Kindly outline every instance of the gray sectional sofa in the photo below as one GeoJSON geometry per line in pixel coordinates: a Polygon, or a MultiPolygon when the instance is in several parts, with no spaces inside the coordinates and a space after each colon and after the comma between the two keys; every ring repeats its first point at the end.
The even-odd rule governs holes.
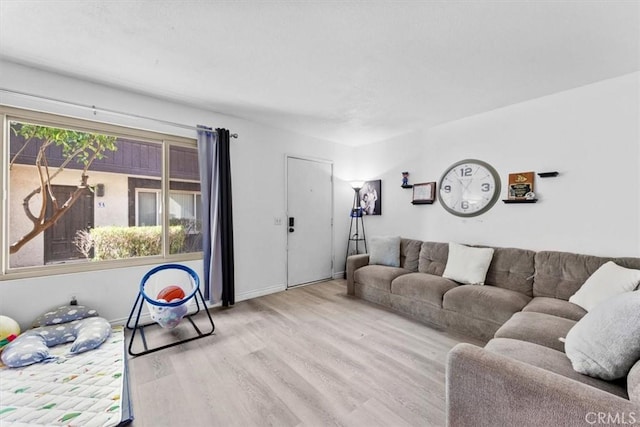
{"type": "Polygon", "coordinates": [[[564,343],[560,340],[587,312],[568,300],[601,265],[611,260],[623,267],[640,270],[640,258],[608,258],[553,251],[535,251],[513,248],[495,248],[484,286],[464,285],[442,277],[447,262],[449,245],[445,243],[400,239],[400,266],[369,265],[369,254],[350,256],[347,260],[347,292],[437,326],[462,332],[489,342],[483,348],[469,344],[459,344],[450,352],[447,363],[447,417],[449,426],[496,426],[507,425],[530,426],[576,426],[602,424],[640,425],[640,361],[634,365],[626,380],[606,381],[575,372],[564,350],[564,343]]]}

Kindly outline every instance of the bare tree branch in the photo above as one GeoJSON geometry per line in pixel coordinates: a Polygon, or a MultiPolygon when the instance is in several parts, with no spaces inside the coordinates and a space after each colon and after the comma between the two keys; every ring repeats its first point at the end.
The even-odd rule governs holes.
{"type": "Polygon", "coordinates": [[[55,224],[74,204],[88,189],[88,171],[93,162],[98,158],[102,158],[102,153],[107,150],[113,151],[117,150],[115,137],[36,125],[18,124],[12,128],[15,135],[22,135],[26,140],[24,144],[12,158],[12,165],[32,140],[41,142],[34,165],[38,174],[39,186],[31,191],[23,200],[23,209],[27,217],[33,224],[32,229],[10,246],[10,254],[16,253],[29,241],[55,224]],[[53,181],[68,165],[74,159],[83,165],[80,175],[80,181],[76,189],[61,206],[53,191],[53,181]],[[47,149],[53,145],[62,147],[63,161],[53,173],[47,157],[47,149]],[[30,203],[36,194],[41,194],[40,210],[37,215],[33,213],[30,203]]]}
{"type": "Polygon", "coordinates": [[[65,204],[50,217],[39,223],[34,223],[34,226],[31,231],[22,236],[18,241],[10,245],[10,254],[13,254],[19,251],[26,243],[55,224],[59,218],[63,215],[72,207],[76,200],[80,198],[87,190],[86,188],[82,188],[78,187],[72,194],[65,204]]]}

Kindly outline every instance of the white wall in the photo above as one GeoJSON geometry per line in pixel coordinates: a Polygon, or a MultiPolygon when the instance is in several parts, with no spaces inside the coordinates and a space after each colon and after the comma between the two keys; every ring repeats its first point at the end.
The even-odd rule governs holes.
{"type": "MultiPolygon", "coordinates": [[[[240,300],[284,289],[286,278],[286,227],[274,225],[274,217],[285,218],[284,167],[286,154],[327,159],[334,161],[334,271],[338,277],[343,268],[353,192],[347,182],[354,179],[382,179],[382,216],[365,217],[367,235],[394,234],[426,240],[467,242],[538,249],[566,250],[599,255],[640,256],[640,159],[638,119],[639,73],[614,79],[496,110],[390,140],[356,149],[235,118],[0,61],[3,88],[177,122],[228,128],[240,136],[231,143],[235,234],[236,296],[240,300]],[[491,163],[499,172],[504,183],[509,172],[559,170],[559,178],[536,180],[536,190],[541,200],[535,205],[506,205],[500,202],[488,213],[473,219],[460,219],[449,214],[437,204],[411,206],[411,190],[401,189],[401,171],[409,170],[411,183],[437,181],[446,167],[463,158],[477,158],[491,163]]],[[[76,295],[80,302],[97,308],[110,321],[125,320],[137,293],[139,280],[150,267],[133,267],[107,271],[1,281],[0,313],[11,316],[25,326],[43,311],[76,295]]],[[[0,103],[195,138],[195,132],[122,116],[111,116],[44,101],[0,94],[0,103]]],[[[201,273],[201,261],[185,263],[201,273]]]]}
{"type": "Polygon", "coordinates": [[[367,147],[365,160],[358,170],[370,179],[383,178],[383,216],[378,219],[366,218],[368,236],[375,234],[395,234],[427,240],[448,241],[567,251],[610,256],[640,256],[640,191],[639,72],[484,113],[432,128],[422,134],[413,134],[367,147]],[[411,171],[411,182],[436,181],[450,164],[466,158],[481,159],[493,165],[500,174],[503,185],[501,198],[506,198],[506,183],[509,173],[529,171],[560,171],[558,178],[536,178],[536,192],[540,200],[537,204],[506,205],[500,201],[487,213],[475,218],[463,219],[450,215],[437,202],[433,205],[411,206],[409,191],[399,188],[402,169],[411,171]]]}
{"type": "Polygon", "coordinates": [[[402,171],[410,171],[409,184],[436,181],[437,177],[434,172],[424,167],[423,162],[425,147],[424,141],[426,133],[422,130],[399,136],[387,141],[358,148],[355,158],[357,166],[357,174],[360,179],[367,180],[382,179],[381,190],[382,216],[367,216],[363,218],[367,239],[374,235],[398,235],[417,238],[424,235],[424,214],[432,207],[427,205],[417,206],[411,205],[412,195],[412,189],[402,189],[402,171]]]}
{"type": "MultiPolygon", "coordinates": [[[[240,137],[231,141],[236,284],[236,299],[240,300],[285,289],[286,241],[284,194],[284,165],[286,153],[332,160],[336,176],[335,193],[339,198],[335,201],[335,270],[337,274],[344,268],[345,244],[342,237],[347,235],[349,200],[343,201],[340,197],[350,190],[343,177],[352,178],[349,168],[350,148],[240,119],[111,88],[6,62],[0,62],[3,88],[108,109],[191,125],[202,124],[214,127],[226,127],[240,137]],[[283,217],[283,226],[274,226],[274,217],[283,217]]],[[[66,303],[71,296],[76,296],[80,302],[97,308],[103,317],[111,321],[126,319],[137,294],[139,280],[151,266],[25,279],[1,281],[0,313],[15,318],[24,328],[39,314],[57,304],[66,303]]],[[[15,95],[0,94],[0,104],[38,110],[195,138],[195,132],[150,121],[89,111],[47,101],[38,101],[15,95]]],[[[185,263],[202,273],[201,261],[185,263]]]]}

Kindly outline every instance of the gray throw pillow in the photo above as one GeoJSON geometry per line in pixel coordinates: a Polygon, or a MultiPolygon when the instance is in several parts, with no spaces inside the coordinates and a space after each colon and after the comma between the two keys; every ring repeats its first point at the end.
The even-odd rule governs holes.
{"type": "Polygon", "coordinates": [[[401,238],[398,236],[373,236],[369,241],[370,255],[369,264],[383,265],[387,266],[396,267],[400,267],[400,244],[401,238]]]}
{"type": "Polygon", "coordinates": [[[573,368],[578,372],[594,377],[610,380],[626,377],[632,367],[640,358],[640,291],[633,291],[620,294],[600,303],[585,315],[568,333],[565,342],[565,352],[571,361],[573,368]]]}

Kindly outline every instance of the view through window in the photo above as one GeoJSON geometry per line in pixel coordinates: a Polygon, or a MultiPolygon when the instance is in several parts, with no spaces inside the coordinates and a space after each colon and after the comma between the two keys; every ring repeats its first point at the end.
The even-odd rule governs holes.
{"type": "Polygon", "coordinates": [[[202,251],[200,215],[200,189],[196,142],[191,146],[159,140],[132,138],[126,135],[96,132],[17,119],[9,119],[8,181],[7,210],[8,231],[6,240],[9,269],[67,263],[75,263],[191,253],[202,251]],[[169,184],[163,187],[163,172],[169,184]],[[166,199],[162,188],[167,189],[166,199]]]}

